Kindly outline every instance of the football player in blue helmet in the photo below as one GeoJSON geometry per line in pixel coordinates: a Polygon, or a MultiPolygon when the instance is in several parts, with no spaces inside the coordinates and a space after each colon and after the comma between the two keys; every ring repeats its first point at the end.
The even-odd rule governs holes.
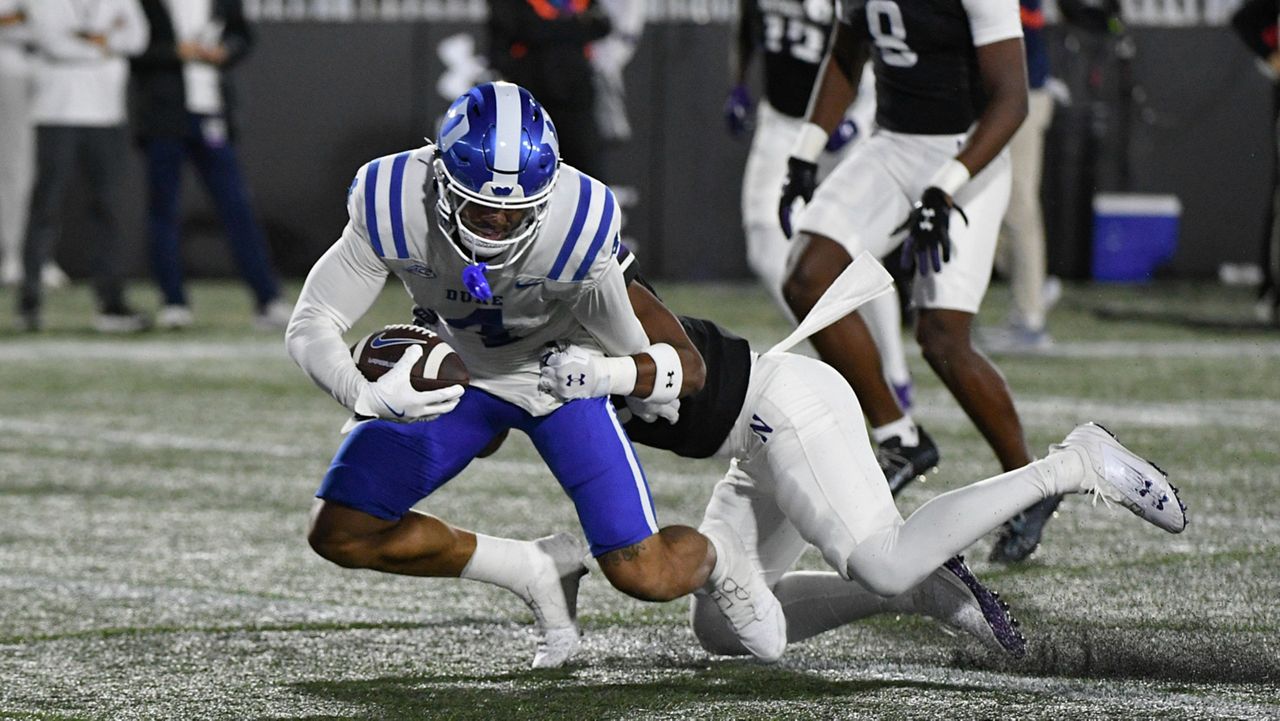
{"type": "Polygon", "coordinates": [[[435,209],[439,230],[454,241],[454,249],[470,264],[463,281],[477,297],[488,299],[493,296],[483,272],[500,269],[519,259],[532,243],[543,224],[560,169],[558,136],[550,117],[528,91],[515,85],[518,103],[503,110],[512,117],[498,118],[498,102],[494,83],[476,87],[453,102],[447,112],[439,136],[438,154],[432,164],[437,194],[435,209]]]}
{"type": "MultiPolygon", "coordinates": [[[[556,129],[537,101],[521,87],[500,81],[476,86],[453,103],[442,125],[439,142],[370,161],[359,170],[347,200],[350,219],[340,237],[310,271],[286,334],[287,350],[314,382],[356,415],[321,484],[308,538],[315,552],[341,566],[417,576],[459,577],[500,586],[515,593],[532,608],[541,634],[534,666],[559,666],[577,651],[576,598],[585,552],[577,538],[562,534],[530,542],[498,538],[458,528],[412,508],[455,476],[513,428],[526,433],[573,504],[592,554],[613,586],[639,599],[662,602],[697,591],[718,608],[744,647],[766,660],[778,659],[786,646],[785,616],[735,529],[722,523],[699,531],[685,526],[658,526],[646,477],[606,395],[633,395],[656,415],[674,418],[676,400],[702,387],[702,360],[688,337],[651,344],[633,308],[617,257],[621,219],[615,196],[605,184],[559,161],[556,129]],[[422,351],[412,346],[389,372],[372,382],[360,374],[342,337],[375,302],[389,275],[397,276],[416,306],[418,319],[450,344],[468,368],[471,384],[418,392],[409,376],[422,351]],[[606,373],[592,373],[592,397],[569,401],[540,386],[540,362],[550,344],[570,343],[610,357],[606,373]],[[637,384],[639,369],[654,370],[665,382],[637,384]]],[[[583,386],[586,376],[565,366],[566,382],[583,386]]]]}

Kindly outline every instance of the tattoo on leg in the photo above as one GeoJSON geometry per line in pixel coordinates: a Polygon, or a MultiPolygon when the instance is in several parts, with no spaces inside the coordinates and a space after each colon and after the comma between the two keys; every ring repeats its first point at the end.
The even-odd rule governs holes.
{"type": "Polygon", "coordinates": [[[642,541],[630,546],[612,551],[600,556],[597,560],[602,567],[607,566],[614,566],[619,564],[636,560],[646,547],[643,541],[642,541]]]}

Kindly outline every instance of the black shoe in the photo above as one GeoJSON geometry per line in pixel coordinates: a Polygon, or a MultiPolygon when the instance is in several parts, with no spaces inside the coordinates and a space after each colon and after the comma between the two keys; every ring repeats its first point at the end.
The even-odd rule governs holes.
{"type": "Polygon", "coordinates": [[[923,429],[918,428],[918,444],[913,446],[903,446],[900,436],[891,437],[880,444],[877,451],[877,457],[892,494],[895,496],[911,482],[937,466],[940,456],[937,446],[923,429]]]}
{"type": "Polygon", "coordinates": [[[1004,524],[988,559],[994,562],[1013,563],[1022,561],[1029,557],[1039,545],[1045,524],[1052,516],[1062,499],[1061,495],[1048,498],[1036,503],[1004,524]]]}

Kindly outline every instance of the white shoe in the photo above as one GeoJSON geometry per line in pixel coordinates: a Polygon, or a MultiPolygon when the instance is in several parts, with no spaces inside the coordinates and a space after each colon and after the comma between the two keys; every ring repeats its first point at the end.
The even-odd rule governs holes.
{"type": "Polygon", "coordinates": [[[163,330],[175,330],[189,328],[195,320],[193,314],[189,307],[184,305],[166,305],[159,310],[156,316],[156,328],[163,330]]]}
{"type": "Polygon", "coordinates": [[[588,571],[583,561],[588,552],[578,537],[565,533],[560,533],[534,541],[537,565],[541,566],[533,575],[535,580],[526,589],[529,599],[526,603],[534,614],[538,629],[538,642],[531,668],[558,668],[579,651],[580,634],[576,621],[578,588],[581,579],[588,571]]]}
{"type": "Polygon", "coordinates": [[[147,330],[150,326],[150,321],[146,315],[126,310],[121,312],[100,313],[94,317],[93,327],[96,332],[107,334],[122,334],[135,333],[147,330]]]}
{"type": "Polygon", "coordinates": [[[768,662],[777,661],[783,654],[787,644],[785,616],[780,603],[766,584],[760,569],[749,557],[740,538],[730,526],[720,521],[709,521],[699,530],[713,543],[717,558],[706,586],[697,592],[709,598],[714,603],[744,647],[759,659],[768,662]]]}
{"type": "Polygon", "coordinates": [[[1180,500],[1177,489],[1168,482],[1167,475],[1155,465],[1135,454],[1120,444],[1110,432],[1100,425],[1091,422],[1079,426],[1070,433],[1062,443],[1050,447],[1050,454],[1076,449],[1085,460],[1089,473],[1082,486],[1081,493],[1092,493],[1108,501],[1118,503],[1145,520],[1171,533],[1179,533],[1186,527],[1186,506],[1180,500]]]}
{"type": "Polygon", "coordinates": [[[994,651],[1020,658],[1025,655],[1026,639],[1018,629],[1019,623],[1010,613],[1008,604],[1000,600],[998,594],[987,589],[972,573],[964,563],[963,557],[957,556],[949,560],[913,589],[892,600],[889,605],[896,610],[925,615],[938,620],[950,628],[969,634],[994,651]]]}
{"type": "Polygon", "coordinates": [[[284,301],[277,299],[267,303],[254,318],[253,325],[256,330],[273,331],[283,330],[287,327],[293,311],[293,307],[284,301]]]}
{"type": "Polygon", "coordinates": [[[41,268],[41,283],[45,288],[52,289],[60,289],[65,287],[69,284],[70,280],[66,273],[56,264],[52,262],[48,262],[41,268]]]}

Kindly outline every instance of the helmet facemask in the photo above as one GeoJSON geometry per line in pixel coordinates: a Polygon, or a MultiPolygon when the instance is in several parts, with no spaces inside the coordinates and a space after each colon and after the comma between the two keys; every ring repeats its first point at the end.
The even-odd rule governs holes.
{"type": "Polygon", "coordinates": [[[531,245],[540,229],[548,211],[551,185],[535,198],[502,198],[490,195],[482,196],[468,191],[450,178],[444,165],[438,158],[434,164],[437,196],[436,207],[437,224],[441,231],[453,241],[451,245],[461,258],[470,263],[485,262],[488,269],[499,269],[518,260],[531,245]]]}

